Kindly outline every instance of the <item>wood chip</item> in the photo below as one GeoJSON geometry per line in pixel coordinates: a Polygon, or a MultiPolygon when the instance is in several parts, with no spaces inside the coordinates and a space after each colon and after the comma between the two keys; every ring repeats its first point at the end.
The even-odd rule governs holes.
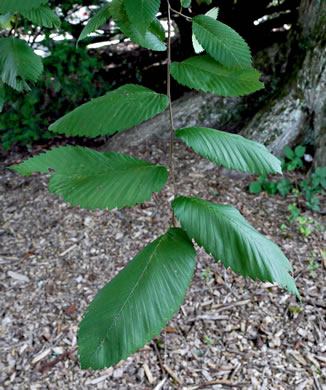
{"type": "Polygon", "coordinates": [[[61,257],[65,256],[67,254],[73,250],[77,247],[77,244],[75,244],[73,245],[58,255],[61,257]]]}
{"type": "Polygon", "coordinates": [[[150,384],[153,384],[154,380],[152,373],[151,373],[149,368],[147,364],[144,364],[143,367],[148,380],[150,384]]]}
{"type": "Polygon", "coordinates": [[[301,354],[297,351],[289,351],[290,354],[301,364],[305,366],[307,365],[307,362],[306,361],[301,354]]]}
{"type": "Polygon", "coordinates": [[[32,360],[31,364],[34,365],[38,362],[42,360],[48,355],[51,353],[51,348],[49,348],[47,349],[38,355],[32,360]]]}
{"type": "Polygon", "coordinates": [[[181,385],[182,385],[182,382],[170,368],[165,364],[164,365],[163,364],[164,368],[169,375],[178,383],[181,385]]]}
{"type": "Polygon", "coordinates": [[[16,272],[10,271],[8,271],[8,276],[16,280],[24,282],[28,282],[31,280],[28,277],[22,274],[16,272]]]}

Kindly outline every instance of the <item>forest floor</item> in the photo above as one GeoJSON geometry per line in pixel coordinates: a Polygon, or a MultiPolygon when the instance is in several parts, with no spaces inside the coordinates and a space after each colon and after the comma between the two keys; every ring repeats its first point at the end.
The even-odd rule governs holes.
{"type": "MultiPolygon", "coordinates": [[[[84,311],[96,293],[142,248],[167,230],[171,216],[168,201],[173,192],[168,184],[161,193],[143,205],[112,212],[74,208],[47,191],[48,175],[24,177],[6,169],[8,165],[19,162],[27,156],[16,154],[8,156],[0,172],[0,204],[2,212],[0,218],[0,389],[68,389],[72,390],[93,389],[239,389],[326,390],[326,260],[322,253],[326,249],[325,214],[304,210],[303,214],[312,219],[312,233],[306,238],[299,234],[296,224],[290,224],[287,219],[289,205],[299,200],[292,195],[286,197],[248,194],[248,185],[252,179],[245,176],[225,176],[214,164],[200,158],[184,145],[176,142],[177,191],[185,195],[197,195],[209,201],[234,205],[253,226],[280,246],[294,267],[294,276],[302,298],[302,304],[290,293],[274,285],[244,279],[216,262],[202,250],[198,250],[198,260],[195,274],[182,307],[156,339],[116,366],[96,372],[80,369],[77,357],[77,330],[84,311]],[[309,259],[316,266],[313,271],[309,266],[309,259]],[[279,230],[282,224],[288,225],[286,231],[279,230]]],[[[168,144],[162,140],[148,142],[129,151],[130,155],[167,166],[168,144]]]]}

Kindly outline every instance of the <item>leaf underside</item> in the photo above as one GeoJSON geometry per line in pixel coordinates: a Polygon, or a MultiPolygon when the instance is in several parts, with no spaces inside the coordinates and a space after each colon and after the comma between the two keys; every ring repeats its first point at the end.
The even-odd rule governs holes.
{"type": "Polygon", "coordinates": [[[150,50],[159,51],[166,51],[166,45],[152,32],[146,29],[145,35],[139,30],[137,26],[131,23],[124,8],[122,0],[113,0],[111,3],[111,11],[114,22],[116,23],[123,33],[133,41],[139,45],[150,50]]]}
{"type": "Polygon", "coordinates": [[[157,93],[149,89],[139,85],[127,84],[98,98],[93,99],[89,102],[82,105],[53,123],[48,129],[52,131],[69,135],[95,137],[102,135],[112,134],[119,132],[137,125],[143,121],[151,118],[165,109],[168,105],[168,96],[157,93]]]}
{"type": "Polygon", "coordinates": [[[49,0],[1,0],[0,3],[0,13],[4,14],[10,12],[20,12],[38,8],[42,5],[46,4],[49,0]]]}
{"type": "Polygon", "coordinates": [[[195,264],[195,251],[192,243],[181,228],[171,228],[168,232],[149,244],[131,260],[122,271],[97,294],[87,310],[81,323],[78,338],[80,360],[82,369],[90,368],[99,369],[110,366],[124,359],[154,337],[159,335],[160,331],[182,304],[187,289],[193,276],[195,264]]]}
{"type": "Polygon", "coordinates": [[[2,81],[10,86],[20,92],[24,90],[31,90],[27,82],[28,81],[34,83],[39,77],[43,70],[43,65],[41,60],[28,45],[24,40],[11,37],[6,38],[0,38],[0,76],[2,81]]]}
{"type": "Polygon", "coordinates": [[[135,25],[139,29],[140,33],[144,35],[147,29],[153,20],[156,14],[158,13],[160,5],[160,0],[124,0],[124,5],[128,16],[131,23],[135,25]]]}
{"type": "Polygon", "coordinates": [[[72,206],[79,205],[83,208],[94,209],[110,209],[128,207],[138,204],[150,199],[153,192],[159,192],[166,183],[168,176],[167,169],[120,153],[101,153],[87,148],[67,146],[53,149],[45,153],[27,160],[21,164],[9,167],[23,175],[28,176],[34,172],[49,173],[49,169],[54,170],[51,174],[49,186],[49,191],[62,197],[64,201],[70,202],[72,206]]]}
{"type": "Polygon", "coordinates": [[[264,84],[259,81],[260,73],[254,69],[236,70],[231,70],[218,63],[211,57],[207,55],[190,57],[181,63],[177,62],[173,62],[171,65],[171,74],[176,81],[181,84],[197,90],[202,90],[205,92],[211,92],[221,96],[229,96],[231,97],[240,96],[254,92],[260,89],[264,88],[264,84]]]}
{"type": "Polygon", "coordinates": [[[206,15],[200,15],[193,18],[193,32],[201,45],[207,52],[208,54],[225,67],[233,69],[245,69],[251,67],[251,54],[248,46],[241,36],[238,33],[228,26],[206,15]]]}
{"type": "Polygon", "coordinates": [[[252,174],[256,173],[262,175],[273,173],[278,173],[282,174],[281,164],[278,158],[269,153],[265,146],[257,142],[248,140],[241,136],[220,131],[208,128],[195,127],[179,129],[175,132],[176,137],[180,138],[197,153],[215,163],[223,166],[228,169],[232,169],[252,174]]]}
{"type": "Polygon", "coordinates": [[[78,39],[77,44],[81,40],[85,39],[88,35],[94,32],[100,27],[107,22],[111,15],[110,10],[110,3],[108,3],[97,12],[88,22],[83,29],[78,39]]]}
{"type": "Polygon", "coordinates": [[[61,23],[59,17],[47,6],[41,6],[39,8],[21,12],[23,16],[29,20],[33,23],[39,26],[43,26],[49,28],[55,28],[59,29],[61,23]]]}
{"type": "Polygon", "coordinates": [[[231,206],[214,204],[210,202],[196,198],[189,198],[181,196],[172,202],[172,206],[176,216],[180,222],[182,227],[187,233],[190,238],[195,240],[199,246],[204,247],[205,251],[213,256],[216,261],[221,261],[226,268],[230,267],[234,272],[239,273],[245,278],[248,276],[254,280],[258,279],[264,282],[268,281],[272,283],[276,282],[281,286],[300,297],[294,281],[288,271],[292,272],[292,268],[288,260],[277,245],[256,231],[242,216],[235,208],[231,206]]]}

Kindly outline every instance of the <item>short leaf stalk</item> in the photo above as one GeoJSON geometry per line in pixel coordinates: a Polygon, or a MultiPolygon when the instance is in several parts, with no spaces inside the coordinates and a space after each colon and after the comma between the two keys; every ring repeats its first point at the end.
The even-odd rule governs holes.
{"type": "MultiPolygon", "coordinates": [[[[174,137],[179,138],[199,155],[225,168],[261,175],[282,172],[279,160],[268,152],[264,146],[239,136],[214,129],[196,127],[174,128],[171,93],[171,76],[179,83],[190,88],[223,96],[242,96],[264,88],[259,79],[260,73],[253,69],[250,51],[245,41],[234,30],[217,20],[218,11],[215,7],[206,14],[190,18],[171,8],[168,0],[168,37],[166,46],[165,30],[156,17],[160,6],[160,0],[113,0],[102,8],[83,29],[80,39],[85,38],[103,24],[105,18],[111,17],[124,34],[139,45],[151,50],[168,51],[167,78],[167,94],[159,94],[140,85],[127,84],[88,102],[53,123],[48,130],[65,135],[94,137],[114,134],[129,129],[169,108],[171,133],[170,140],[169,167],[164,167],[121,153],[101,153],[88,148],[68,145],[54,148],[10,168],[27,177],[34,172],[50,174],[50,190],[72,205],[90,209],[113,210],[140,204],[151,199],[154,193],[161,191],[169,178],[173,188],[172,221],[169,229],[146,246],[105,286],[100,290],[86,311],[80,324],[78,336],[78,351],[82,368],[100,369],[116,364],[158,335],[182,304],[195,270],[196,262],[195,242],[217,261],[221,261],[225,267],[254,280],[275,282],[301,298],[291,274],[293,268],[278,246],[255,230],[234,207],[214,203],[200,198],[177,195],[174,165],[174,137]],[[194,51],[199,54],[206,50],[206,54],[193,56],[181,62],[171,62],[171,11],[192,22],[194,51]],[[181,227],[176,227],[177,219],[181,227]]],[[[0,39],[0,54],[30,63],[36,73],[32,78],[18,67],[9,81],[18,90],[22,87],[19,81],[35,80],[43,69],[32,50],[21,40],[10,37],[0,39]]],[[[8,74],[13,61],[6,61],[4,74],[8,74]]],[[[189,7],[192,1],[180,0],[181,7],[189,7]]],[[[15,11],[23,13],[18,7],[15,11]]]]}

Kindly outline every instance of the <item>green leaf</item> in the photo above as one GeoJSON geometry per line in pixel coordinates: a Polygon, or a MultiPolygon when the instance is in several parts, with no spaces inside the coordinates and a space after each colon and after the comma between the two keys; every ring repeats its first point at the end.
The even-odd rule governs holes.
{"type": "Polygon", "coordinates": [[[181,305],[193,275],[195,266],[195,251],[192,243],[181,228],[171,228],[168,232],[148,245],[132,259],[122,271],[102,289],[98,293],[88,308],[81,323],[78,338],[80,360],[82,369],[90,368],[99,369],[110,366],[126,358],[154,337],[159,335],[160,331],[181,305]]]}
{"type": "Polygon", "coordinates": [[[145,35],[140,31],[136,25],[131,23],[123,6],[123,0],[113,0],[111,3],[111,11],[114,22],[116,23],[123,33],[133,41],[139,45],[150,50],[159,51],[165,51],[166,47],[165,43],[161,42],[159,38],[149,30],[145,31],[145,35]]]}
{"type": "Polygon", "coordinates": [[[97,12],[88,22],[83,29],[78,39],[77,44],[81,40],[85,39],[88,35],[94,32],[100,27],[107,22],[111,15],[110,10],[110,3],[108,3],[97,12]]]}
{"type": "Polygon", "coordinates": [[[272,195],[276,194],[277,190],[278,183],[276,182],[265,182],[263,185],[264,190],[269,194],[273,194],[272,195]]]}
{"type": "Polygon", "coordinates": [[[48,129],[52,131],[69,135],[75,135],[93,137],[119,132],[132,127],[154,116],[164,110],[168,105],[168,96],[157,93],[149,89],[139,85],[127,84],[102,96],[82,105],[53,123],[48,129]]]}
{"type": "Polygon", "coordinates": [[[197,198],[189,198],[182,196],[171,202],[176,216],[180,222],[182,227],[187,233],[190,238],[195,240],[199,246],[203,246],[207,253],[211,253],[216,261],[221,261],[227,269],[229,266],[234,272],[239,273],[245,278],[248,276],[254,280],[258,279],[262,281],[276,282],[283,287],[296,294],[300,297],[294,281],[287,271],[292,271],[292,267],[277,245],[259,233],[247,222],[237,210],[231,206],[214,204],[197,198]]]}
{"type": "Polygon", "coordinates": [[[306,147],[300,145],[296,147],[294,151],[295,155],[300,158],[302,158],[304,156],[306,149],[306,147]]]}
{"type": "Polygon", "coordinates": [[[41,26],[43,26],[49,28],[54,28],[59,29],[61,24],[59,17],[47,6],[42,6],[38,8],[26,11],[22,11],[21,14],[27,19],[36,25],[41,26]]]}
{"type": "Polygon", "coordinates": [[[0,114],[2,111],[3,105],[5,101],[5,93],[4,86],[1,82],[0,84],[0,114]]]}
{"type": "Polygon", "coordinates": [[[147,29],[153,20],[156,14],[158,13],[160,5],[160,0],[124,0],[124,5],[128,16],[131,23],[135,25],[141,33],[144,36],[147,29]]]}
{"type": "Polygon", "coordinates": [[[192,0],[180,0],[180,3],[183,8],[188,8],[190,5],[192,0]]]}
{"type": "Polygon", "coordinates": [[[277,187],[278,191],[280,192],[282,196],[286,196],[290,191],[292,187],[291,182],[286,178],[285,178],[278,182],[277,187]]]}
{"type": "Polygon", "coordinates": [[[164,41],[165,39],[165,32],[164,28],[160,22],[157,18],[154,18],[154,19],[149,27],[149,31],[155,35],[160,41],[164,41]]]}
{"type": "Polygon", "coordinates": [[[176,137],[180,138],[197,153],[215,163],[223,166],[228,169],[232,169],[252,174],[256,173],[262,175],[273,173],[282,173],[280,161],[270,153],[263,144],[246,139],[239,135],[232,134],[208,128],[195,127],[179,129],[175,133],[176,137]]]}
{"type": "Polygon", "coordinates": [[[45,4],[49,1],[47,0],[1,0],[0,3],[0,13],[17,12],[22,13],[20,12],[27,11],[33,9],[39,8],[41,5],[45,4]]]}
{"type": "Polygon", "coordinates": [[[224,67],[207,55],[189,58],[181,63],[177,62],[173,62],[171,65],[171,73],[174,79],[181,84],[197,90],[202,90],[205,92],[212,92],[221,96],[240,96],[251,93],[263,88],[264,84],[259,81],[260,73],[253,69],[239,70],[235,71],[224,67]]]}
{"type": "MultiPolygon", "coordinates": [[[[204,49],[200,44],[197,39],[194,33],[192,33],[192,41],[194,49],[196,54],[198,54],[204,51],[204,49]]],[[[205,14],[205,15],[214,19],[216,19],[218,18],[219,8],[215,7],[214,7],[205,14]]]]}
{"type": "Polygon", "coordinates": [[[241,36],[238,33],[228,26],[206,15],[200,15],[192,18],[193,26],[193,32],[201,45],[207,52],[212,57],[227,68],[236,69],[244,69],[251,68],[251,54],[248,46],[241,36]]]}
{"type": "Polygon", "coordinates": [[[288,147],[284,147],[283,151],[285,156],[290,160],[292,160],[294,157],[294,152],[288,147]]]}
{"type": "Polygon", "coordinates": [[[0,72],[1,80],[6,83],[11,87],[19,91],[30,90],[27,81],[34,83],[39,77],[43,70],[43,65],[41,60],[28,45],[25,41],[11,37],[6,38],[0,38],[0,72]]]}
{"type": "Polygon", "coordinates": [[[83,208],[96,209],[110,209],[126,207],[138,204],[150,199],[153,192],[159,192],[166,183],[168,175],[166,168],[157,166],[148,162],[117,153],[101,153],[87,148],[67,146],[53,149],[45,153],[27,160],[21,164],[9,167],[23,175],[28,176],[33,172],[47,173],[52,170],[49,186],[50,192],[57,194],[73,206],[79,205],[83,208]]]}
{"type": "Polygon", "coordinates": [[[249,192],[253,194],[256,194],[261,192],[262,191],[262,187],[260,183],[257,181],[253,181],[255,182],[251,182],[249,186],[249,192]]]}

